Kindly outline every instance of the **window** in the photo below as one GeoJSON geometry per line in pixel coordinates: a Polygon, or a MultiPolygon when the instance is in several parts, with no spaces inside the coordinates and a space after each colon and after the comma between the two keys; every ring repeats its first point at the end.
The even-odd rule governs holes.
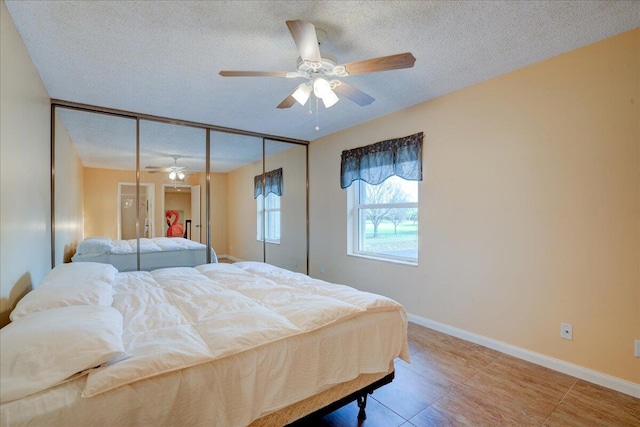
{"type": "Polygon", "coordinates": [[[257,202],[257,240],[280,244],[281,229],[280,225],[281,197],[284,193],[283,176],[283,169],[279,168],[254,177],[254,197],[257,202]]]}
{"type": "Polygon", "coordinates": [[[348,254],[417,265],[418,253],[418,181],[422,181],[422,155],[423,133],[421,132],[409,136],[382,141],[374,144],[343,151],[341,157],[340,186],[345,189],[351,188],[348,192],[348,228],[348,254]]]}
{"type": "Polygon", "coordinates": [[[371,185],[363,181],[356,181],[351,187],[352,210],[350,219],[351,231],[350,254],[416,264],[418,256],[418,182],[405,180],[397,176],[392,176],[380,184],[376,185],[371,185]]]}
{"type": "Polygon", "coordinates": [[[271,243],[280,244],[280,202],[281,196],[269,192],[266,198],[261,194],[256,198],[257,204],[257,240],[264,240],[271,243]],[[263,230],[263,224],[264,226],[264,233],[263,230]]]}

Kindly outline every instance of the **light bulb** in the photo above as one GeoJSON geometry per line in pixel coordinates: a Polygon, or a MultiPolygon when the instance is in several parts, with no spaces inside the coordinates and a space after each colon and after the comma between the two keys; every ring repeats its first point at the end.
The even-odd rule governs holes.
{"type": "Polygon", "coordinates": [[[176,172],[175,171],[171,171],[169,175],[169,177],[171,180],[175,180],[176,176],[176,172]]]}
{"type": "Polygon", "coordinates": [[[180,170],[177,174],[177,175],[180,180],[184,179],[185,175],[180,170]]]}
{"type": "Polygon", "coordinates": [[[317,77],[313,83],[313,89],[315,96],[322,99],[325,96],[330,92],[332,92],[329,82],[325,79],[321,77],[317,77]]]}
{"type": "Polygon", "coordinates": [[[305,105],[310,96],[312,88],[307,83],[303,83],[298,86],[298,88],[293,92],[292,96],[296,101],[302,105],[305,105]]]}
{"type": "Polygon", "coordinates": [[[339,99],[335,93],[330,89],[328,91],[322,99],[323,102],[325,106],[325,108],[329,108],[334,105],[339,101],[339,99]]]}

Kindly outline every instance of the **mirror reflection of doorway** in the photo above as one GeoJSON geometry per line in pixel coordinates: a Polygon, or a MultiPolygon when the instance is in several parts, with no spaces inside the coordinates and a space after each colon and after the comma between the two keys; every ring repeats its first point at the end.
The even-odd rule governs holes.
{"type": "Polygon", "coordinates": [[[163,184],[163,209],[164,215],[163,236],[170,237],[183,237],[197,242],[201,242],[200,210],[200,186],[163,184]]]}
{"type": "MultiPolygon", "coordinates": [[[[135,183],[126,183],[120,182],[118,185],[119,194],[118,207],[118,239],[128,240],[137,238],[136,231],[136,207],[135,203],[136,197],[136,187],[135,183]]],[[[141,237],[149,238],[154,236],[153,226],[154,184],[140,183],[140,211],[141,219],[140,223],[141,229],[141,237]]]]}

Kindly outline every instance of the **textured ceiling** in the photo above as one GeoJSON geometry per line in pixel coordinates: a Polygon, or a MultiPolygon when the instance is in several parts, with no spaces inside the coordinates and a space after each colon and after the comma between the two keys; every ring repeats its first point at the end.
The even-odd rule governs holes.
{"type": "MultiPolygon", "coordinates": [[[[135,170],[136,152],[136,120],[108,115],[91,113],[58,107],[57,112],[85,167],[128,170],[135,170]]],[[[205,130],[165,123],[140,120],[140,166],[143,171],[150,166],[164,168],[177,164],[188,171],[205,172],[205,130]]],[[[262,138],[218,132],[211,132],[210,171],[220,173],[226,173],[244,165],[261,160],[263,151],[262,138]]],[[[266,155],[272,155],[291,148],[290,144],[270,140],[266,140],[264,149],[266,155]]]]}
{"type": "Polygon", "coordinates": [[[640,26],[640,2],[634,1],[334,1],[223,1],[217,2],[85,1],[4,1],[52,98],[313,141],[320,137],[531,64],[640,26]],[[345,77],[346,81],[377,99],[365,108],[343,99],[330,109],[319,108],[320,131],[314,130],[316,117],[299,104],[284,110],[275,108],[301,81],[275,77],[225,78],[218,75],[219,70],[294,71],[299,54],[284,21],[298,19],[311,22],[328,33],[320,48],[335,55],[339,64],[410,51],[417,59],[414,68],[345,77]]]}

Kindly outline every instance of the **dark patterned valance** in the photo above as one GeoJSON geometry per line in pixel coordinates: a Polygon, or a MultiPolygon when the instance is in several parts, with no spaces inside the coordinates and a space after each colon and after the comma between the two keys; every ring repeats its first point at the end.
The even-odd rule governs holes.
{"type": "MultiPolygon", "coordinates": [[[[273,193],[279,196],[283,196],[283,169],[279,168],[265,173],[264,178],[265,176],[265,196],[269,194],[269,193],[273,193]]],[[[254,198],[256,198],[263,193],[262,178],[262,174],[254,177],[254,198]]]]}
{"type": "Polygon", "coordinates": [[[362,180],[373,185],[379,184],[391,176],[396,175],[407,180],[422,181],[422,153],[423,133],[421,132],[410,136],[379,142],[371,145],[343,151],[341,165],[341,188],[348,188],[354,180],[362,180]]]}

